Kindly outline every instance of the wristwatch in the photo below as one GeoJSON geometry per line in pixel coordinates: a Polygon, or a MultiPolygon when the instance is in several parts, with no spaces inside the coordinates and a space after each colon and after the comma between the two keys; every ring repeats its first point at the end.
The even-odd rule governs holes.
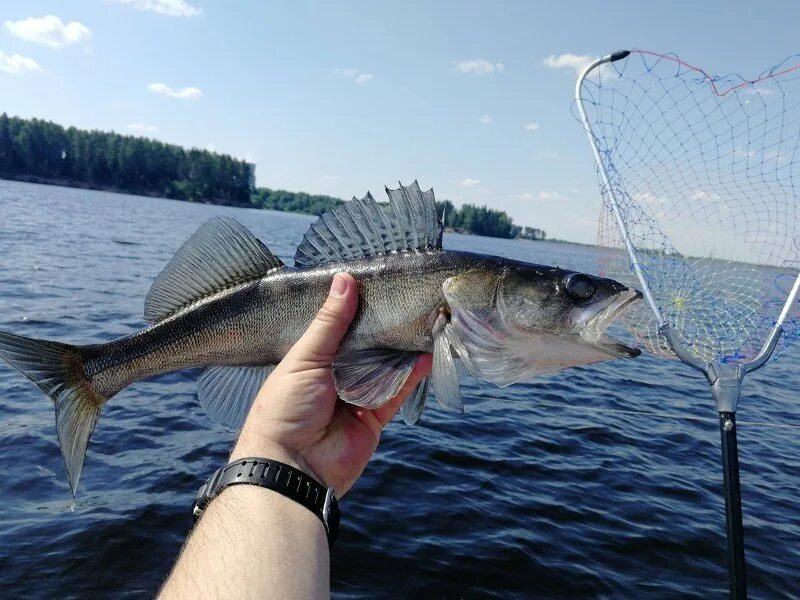
{"type": "Polygon", "coordinates": [[[255,457],[238,459],[215,471],[197,493],[191,509],[196,522],[212,499],[216,497],[222,490],[231,485],[246,484],[261,486],[279,493],[297,502],[307,508],[320,519],[325,529],[331,549],[338,533],[341,513],[332,487],[327,488],[305,473],[295,468],[275,460],[255,457]]]}

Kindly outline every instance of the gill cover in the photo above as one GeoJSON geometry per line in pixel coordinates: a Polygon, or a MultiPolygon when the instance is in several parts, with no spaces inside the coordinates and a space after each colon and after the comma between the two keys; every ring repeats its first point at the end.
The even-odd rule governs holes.
{"type": "Polygon", "coordinates": [[[544,374],[556,372],[573,366],[603,361],[613,357],[587,343],[552,320],[552,313],[545,307],[537,307],[533,303],[526,317],[528,321],[540,311],[542,320],[541,327],[532,329],[520,326],[517,313],[521,304],[521,298],[508,298],[503,283],[506,274],[475,270],[447,279],[443,284],[443,292],[451,313],[451,324],[446,330],[451,344],[472,375],[503,387],[544,374]]]}

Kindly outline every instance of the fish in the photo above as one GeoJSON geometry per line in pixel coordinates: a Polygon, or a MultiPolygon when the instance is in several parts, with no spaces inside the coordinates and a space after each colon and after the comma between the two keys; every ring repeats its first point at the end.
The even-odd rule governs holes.
{"type": "Polygon", "coordinates": [[[412,392],[401,408],[402,419],[412,425],[420,419],[430,390],[442,407],[464,413],[459,381],[462,372],[502,387],[574,366],[639,355],[639,351],[609,336],[606,329],[640,297],[641,293],[612,280],[550,266],[537,265],[497,256],[443,249],[444,224],[438,214],[433,189],[422,191],[416,182],[387,191],[389,204],[379,204],[370,193],[326,211],[309,227],[295,253],[293,266],[286,265],[241,223],[224,216],[205,222],[179,249],[156,278],[145,299],[144,318],[150,324],[135,333],[101,344],[75,345],[0,332],[0,358],[39,387],[55,404],[56,430],[73,498],[80,478],[90,437],[108,400],[132,383],[165,373],[192,368],[203,368],[196,385],[199,401],[211,419],[234,431],[240,428],[261,385],[309,325],[326,296],[334,275],[345,270],[357,280],[359,308],[331,366],[337,393],[344,402],[373,409],[386,403],[401,389],[421,353],[433,353],[432,371],[412,392]]]}

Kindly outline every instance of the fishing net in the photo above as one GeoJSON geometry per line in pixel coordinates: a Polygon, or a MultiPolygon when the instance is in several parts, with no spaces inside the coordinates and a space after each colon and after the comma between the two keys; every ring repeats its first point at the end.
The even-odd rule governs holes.
{"type": "MultiPolygon", "coordinates": [[[[610,185],[600,178],[603,206],[598,235],[605,275],[634,287],[641,288],[614,215],[609,191],[613,191],[633,248],[662,317],[692,356],[703,362],[745,362],[758,353],[782,311],[800,269],[800,241],[797,200],[800,183],[800,56],[795,56],[748,81],[736,75],[712,76],[672,55],[634,49],[627,58],[603,65],[582,81],[579,94],[610,185]]],[[[656,355],[674,356],[662,334],[655,314],[644,302],[626,315],[625,325],[643,347],[656,355]]],[[[800,334],[800,305],[795,301],[789,308],[776,354],[800,334]]]]}

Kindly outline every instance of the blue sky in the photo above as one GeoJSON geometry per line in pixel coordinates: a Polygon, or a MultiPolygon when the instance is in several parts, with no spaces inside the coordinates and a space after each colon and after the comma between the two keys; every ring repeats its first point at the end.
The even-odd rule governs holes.
{"type": "Polygon", "coordinates": [[[417,178],[423,187],[434,187],[437,197],[506,209],[519,224],[543,227],[551,237],[594,242],[600,202],[590,150],[571,110],[575,68],[547,66],[548,57],[563,57],[556,63],[580,64],[579,56],[597,56],[626,46],[672,51],[714,73],[755,74],[799,50],[800,5],[792,2],[583,2],[294,2],[182,0],[94,0],[3,2],[0,42],[0,109],[16,115],[50,119],[63,124],[145,135],[176,144],[211,148],[256,162],[258,185],[349,197],[417,178]]]}

